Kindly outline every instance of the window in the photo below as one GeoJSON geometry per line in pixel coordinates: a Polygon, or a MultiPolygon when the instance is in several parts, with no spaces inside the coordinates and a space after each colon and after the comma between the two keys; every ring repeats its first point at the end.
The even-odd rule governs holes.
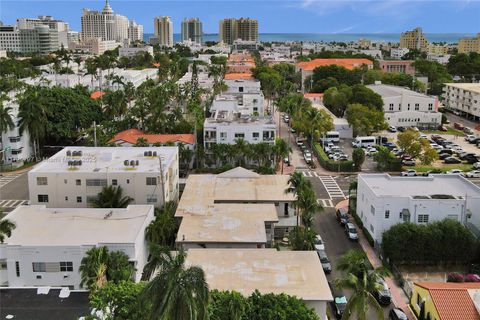
{"type": "Polygon", "coordinates": [[[245,134],[243,133],[235,133],[234,137],[237,138],[241,138],[242,140],[245,136],[245,134]]]}
{"type": "Polygon", "coordinates": [[[388,211],[387,209],[385,212],[385,219],[389,219],[390,213],[389,209],[388,211]]]}
{"type": "Polygon", "coordinates": [[[16,276],[19,277],[20,277],[20,272],[19,261],[17,261],[15,262],[16,276]]]}
{"type": "Polygon", "coordinates": [[[130,179],[126,179],[126,183],[129,184],[130,183],[130,179]]]}
{"type": "Polygon", "coordinates": [[[107,180],[105,179],[86,179],[86,186],[91,186],[98,187],[98,186],[102,187],[107,186],[107,180]]]}
{"type": "Polygon", "coordinates": [[[0,270],[7,270],[7,264],[6,260],[0,260],[0,270]]]}
{"type": "Polygon", "coordinates": [[[82,203],[82,197],[81,196],[77,196],[76,200],[78,204],[79,203],[82,203]]]}
{"type": "Polygon", "coordinates": [[[430,103],[428,105],[428,110],[431,111],[433,110],[433,105],[434,104],[430,103]]]}
{"type": "Polygon", "coordinates": [[[253,138],[259,138],[259,132],[253,132],[252,134],[253,138]]]}
{"type": "Polygon", "coordinates": [[[33,262],[32,265],[33,272],[46,272],[46,266],[45,262],[33,262]]]}
{"type": "Polygon", "coordinates": [[[146,185],[157,185],[157,181],[156,177],[146,177],[146,185]]]}
{"type": "Polygon", "coordinates": [[[239,87],[239,92],[244,92],[244,88],[243,87],[239,87]]]}
{"type": "Polygon", "coordinates": [[[374,232],[374,228],[372,224],[370,224],[370,230],[373,234],[374,232]]]}
{"type": "Polygon", "coordinates": [[[36,196],[38,197],[38,202],[43,203],[47,203],[49,202],[49,198],[48,195],[40,195],[36,196]]]}
{"type": "Polygon", "coordinates": [[[407,108],[407,110],[410,110],[410,103],[408,103],[407,108]]]}
{"type": "Polygon", "coordinates": [[[68,201],[68,196],[65,196],[65,201],[68,201]]]}
{"type": "Polygon", "coordinates": [[[419,214],[418,217],[418,223],[428,223],[429,217],[427,214],[419,214]]]}
{"type": "Polygon", "coordinates": [[[113,186],[117,186],[118,182],[117,179],[112,179],[112,184],[113,186]]]}
{"type": "Polygon", "coordinates": [[[392,111],[393,111],[394,107],[394,105],[395,104],[391,103],[389,105],[389,110],[392,111]]]}
{"type": "Polygon", "coordinates": [[[222,140],[226,139],[227,135],[227,133],[225,132],[220,132],[220,137],[222,140]]]}
{"type": "Polygon", "coordinates": [[[158,199],[157,201],[157,195],[155,194],[150,194],[152,195],[147,195],[147,203],[157,203],[158,199]]]}
{"type": "Polygon", "coordinates": [[[371,206],[371,211],[372,215],[375,215],[375,208],[372,204],[371,206]]]}
{"type": "Polygon", "coordinates": [[[68,182],[68,180],[66,179],[64,179],[64,184],[67,184],[68,182]]]}
{"type": "Polygon", "coordinates": [[[81,185],[81,180],[80,179],[76,179],[76,185],[79,186],[81,185]]]}
{"type": "Polygon", "coordinates": [[[46,185],[48,184],[47,177],[37,177],[37,185],[46,185]]]}
{"type": "Polygon", "coordinates": [[[73,262],[60,262],[60,271],[63,272],[73,272],[73,262]]]}
{"type": "Polygon", "coordinates": [[[415,105],[415,110],[418,111],[419,109],[419,105],[417,102],[415,105]]]}

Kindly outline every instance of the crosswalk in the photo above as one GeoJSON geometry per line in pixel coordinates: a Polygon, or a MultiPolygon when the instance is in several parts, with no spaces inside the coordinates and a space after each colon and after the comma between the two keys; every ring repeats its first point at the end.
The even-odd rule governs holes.
{"type": "Polygon", "coordinates": [[[325,208],[328,207],[334,207],[333,201],[330,199],[317,199],[317,203],[323,207],[325,208]]]}
{"type": "Polygon", "coordinates": [[[309,171],[301,171],[304,176],[307,177],[318,177],[320,176],[316,173],[318,172],[307,170],[309,171]]]}
{"type": "Polygon", "coordinates": [[[23,205],[27,205],[29,201],[27,200],[0,200],[0,208],[15,208],[18,206],[23,205]]]}
{"type": "Polygon", "coordinates": [[[325,188],[330,198],[339,198],[346,199],[345,195],[335,180],[332,176],[319,176],[320,181],[321,181],[325,188]]]}
{"type": "Polygon", "coordinates": [[[13,174],[11,175],[5,176],[1,176],[0,179],[0,188],[4,186],[15,179],[22,174],[13,174]]]}

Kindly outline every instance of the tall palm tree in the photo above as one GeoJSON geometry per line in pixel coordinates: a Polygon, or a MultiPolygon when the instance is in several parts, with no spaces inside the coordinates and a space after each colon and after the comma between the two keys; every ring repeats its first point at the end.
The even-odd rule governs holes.
{"type": "Polygon", "coordinates": [[[5,239],[6,238],[10,237],[12,232],[15,228],[16,227],[15,223],[7,219],[4,219],[0,220],[0,243],[3,243],[5,239]]]}
{"type": "Polygon", "coordinates": [[[89,289],[100,288],[106,283],[107,279],[108,248],[104,247],[94,247],[86,252],[86,255],[82,258],[79,270],[81,277],[81,281],[80,286],[84,287],[89,289]]]}
{"type": "Polygon", "coordinates": [[[18,116],[20,119],[18,124],[19,126],[19,132],[21,136],[27,130],[33,143],[34,154],[35,158],[40,147],[40,142],[45,136],[45,127],[47,122],[46,111],[46,102],[43,95],[41,93],[42,88],[37,87],[33,87],[26,90],[23,94],[19,95],[19,111],[18,116]]]}
{"type": "Polygon", "coordinates": [[[182,250],[172,253],[168,248],[158,251],[156,259],[158,273],[152,281],[147,284],[143,292],[142,297],[150,301],[152,304],[150,319],[173,320],[200,320],[207,319],[207,309],[209,297],[209,289],[205,279],[204,271],[198,266],[185,267],[186,252],[182,250]]]}
{"type": "Polygon", "coordinates": [[[126,208],[134,199],[128,196],[123,196],[123,190],[120,186],[116,186],[110,185],[112,186],[105,186],[99,194],[93,203],[93,206],[97,208],[126,208]]]}
{"type": "Polygon", "coordinates": [[[0,134],[6,132],[10,129],[11,131],[14,127],[14,123],[10,112],[11,112],[12,108],[10,107],[4,107],[3,102],[9,100],[8,96],[5,94],[1,94],[0,97],[0,134]]]}
{"type": "Polygon", "coordinates": [[[274,150],[275,148],[276,159],[277,165],[280,161],[281,163],[281,174],[283,174],[284,164],[283,158],[288,157],[291,152],[292,152],[292,148],[288,145],[286,141],[281,138],[276,138],[275,143],[274,150]]]}
{"type": "Polygon", "coordinates": [[[305,178],[301,172],[295,172],[293,173],[292,173],[288,181],[289,186],[285,191],[285,193],[293,193],[296,199],[294,202],[294,206],[296,211],[297,219],[297,227],[299,224],[299,211],[300,207],[299,206],[298,199],[304,191],[307,186],[310,182],[305,178]]]}
{"type": "Polygon", "coordinates": [[[306,228],[311,228],[315,214],[323,210],[322,206],[318,204],[316,194],[314,190],[310,187],[304,189],[298,196],[297,201],[297,205],[301,211],[301,214],[300,214],[302,222],[306,228]]]}

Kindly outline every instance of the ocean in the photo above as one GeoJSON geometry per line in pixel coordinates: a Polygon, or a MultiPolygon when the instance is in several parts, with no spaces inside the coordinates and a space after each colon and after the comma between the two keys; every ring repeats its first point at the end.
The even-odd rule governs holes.
{"type": "MultiPolygon", "coordinates": [[[[260,33],[259,36],[261,42],[282,42],[293,41],[316,42],[324,41],[325,42],[330,42],[334,41],[339,42],[345,42],[356,41],[359,39],[363,38],[378,42],[382,41],[387,42],[399,42],[400,38],[400,33],[340,33],[336,34],[308,33],[260,33]]],[[[458,39],[465,37],[475,37],[475,34],[471,33],[426,33],[425,35],[429,42],[439,42],[454,43],[458,42],[458,39]]],[[[218,34],[204,34],[203,41],[218,41],[219,37],[218,34]]],[[[181,34],[174,34],[174,42],[176,43],[181,41],[181,34]]],[[[147,43],[152,34],[146,33],[145,32],[144,38],[147,43]]]]}

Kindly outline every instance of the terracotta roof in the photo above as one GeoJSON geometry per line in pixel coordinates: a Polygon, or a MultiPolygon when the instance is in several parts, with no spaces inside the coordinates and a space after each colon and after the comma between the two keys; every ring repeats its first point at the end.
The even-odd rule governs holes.
{"type": "Polygon", "coordinates": [[[156,62],[152,63],[152,65],[158,68],[159,66],[160,68],[160,63],[159,62],[156,62]]]}
{"type": "Polygon", "coordinates": [[[323,97],[324,95],[324,93],[306,93],[305,92],[304,97],[308,98],[309,97],[323,97]]]}
{"type": "Polygon", "coordinates": [[[250,73],[226,73],[224,79],[227,80],[252,80],[254,79],[252,74],[250,73]]]}
{"type": "Polygon", "coordinates": [[[428,290],[441,320],[480,320],[480,315],[476,307],[468,290],[480,290],[480,283],[471,283],[427,282],[421,282],[415,284],[421,287],[428,290]]]}
{"type": "Polygon", "coordinates": [[[136,144],[138,139],[141,138],[145,139],[147,143],[152,144],[156,143],[181,142],[185,144],[195,144],[195,134],[146,134],[142,131],[138,129],[129,129],[118,133],[108,142],[111,143],[122,141],[132,144],[136,144]]]}
{"type": "Polygon", "coordinates": [[[105,93],[100,91],[96,91],[92,92],[90,97],[92,98],[90,99],[97,100],[99,98],[101,98],[104,94],[105,96],[105,93]]]}
{"type": "Polygon", "coordinates": [[[359,67],[364,64],[369,65],[373,65],[373,62],[370,60],[362,58],[355,59],[315,59],[310,61],[302,62],[297,63],[297,67],[307,71],[311,71],[318,67],[323,66],[335,65],[343,67],[350,70],[354,69],[355,67],[359,67]]]}

